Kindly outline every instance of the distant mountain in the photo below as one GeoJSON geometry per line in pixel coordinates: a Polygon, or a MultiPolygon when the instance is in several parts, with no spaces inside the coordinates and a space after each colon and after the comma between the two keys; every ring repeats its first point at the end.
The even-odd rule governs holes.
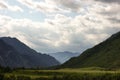
{"type": "Polygon", "coordinates": [[[109,38],[101,43],[95,46],[94,47],[87,50],[83,52],[80,56],[76,57],[73,58],[68,61],[61,66],[63,68],[67,67],[71,68],[75,68],[88,67],[96,67],[111,68],[120,68],[120,32],[117,33],[113,35],[109,38]]]}
{"type": "Polygon", "coordinates": [[[71,58],[79,55],[79,53],[73,53],[68,51],[64,51],[64,52],[50,53],[48,54],[50,55],[57,59],[60,63],[64,63],[65,62],[71,58]]]}
{"type": "Polygon", "coordinates": [[[6,66],[4,67],[8,66],[12,68],[17,67],[24,67],[28,68],[37,67],[46,67],[50,66],[59,65],[59,63],[56,59],[51,56],[44,54],[39,53],[34,50],[30,48],[26,45],[18,40],[19,39],[7,37],[1,37],[0,40],[0,65],[2,66],[6,66]]]}

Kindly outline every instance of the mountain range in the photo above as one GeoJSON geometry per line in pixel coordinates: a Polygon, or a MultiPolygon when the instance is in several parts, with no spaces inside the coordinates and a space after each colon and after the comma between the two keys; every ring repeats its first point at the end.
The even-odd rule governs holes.
{"type": "Polygon", "coordinates": [[[16,38],[6,37],[1,37],[0,40],[0,66],[6,67],[17,68],[21,67],[30,68],[45,67],[49,67],[59,65],[61,66],[57,66],[57,67],[62,68],[78,68],[93,67],[110,68],[120,68],[120,30],[118,33],[114,34],[110,37],[104,41],[100,43],[89,49],[88,49],[81,54],[69,52],[67,51],[54,53],[50,53],[50,55],[46,54],[39,53],[29,47],[20,41],[16,38]],[[61,62],[62,64],[60,65],[61,62]],[[60,61],[60,63],[58,62],[60,61]],[[73,57],[74,56],[76,57],[73,57]]]}
{"type": "Polygon", "coordinates": [[[59,52],[53,53],[49,53],[49,55],[53,56],[55,58],[62,64],[70,59],[70,58],[75,57],[79,55],[79,53],[75,53],[67,51],[63,51],[65,52],[59,52]]]}
{"type": "Polygon", "coordinates": [[[0,40],[0,65],[4,67],[9,67],[13,68],[22,67],[28,68],[41,67],[47,67],[52,66],[59,65],[59,63],[55,58],[51,56],[46,54],[42,54],[37,52],[26,45],[17,39],[16,38],[6,37],[1,37],[0,40]]]}
{"type": "Polygon", "coordinates": [[[111,37],[95,46],[89,49],[88,49],[81,54],[80,56],[72,58],[71,59],[60,66],[62,68],[79,68],[92,67],[96,67],[107,68],[111,68],[109,69],[114,68],[120,68],[120,32],[117,33],[112,35],[111,37]]]}

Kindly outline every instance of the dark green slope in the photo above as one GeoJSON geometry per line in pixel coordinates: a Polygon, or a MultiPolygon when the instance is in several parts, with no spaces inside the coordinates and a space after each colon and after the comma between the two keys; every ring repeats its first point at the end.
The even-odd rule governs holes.
{"type": "Polygon", "coordinates": [[[66,68],[66,67],[70,68],[74,68],[87,67],[96,67],[111,68],[120,68],[120,32],[117,33],[113,35],[109,38],[103,42],[95,46],[94,47],[87,50],[83,52],[80,56],[72,58],[68,61],[62,65],[61,66],[62,68],[66,68]]]}

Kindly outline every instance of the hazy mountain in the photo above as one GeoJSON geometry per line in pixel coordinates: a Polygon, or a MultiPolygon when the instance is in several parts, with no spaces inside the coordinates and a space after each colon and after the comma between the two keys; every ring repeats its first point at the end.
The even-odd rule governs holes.
{"type": "Polygon", "coordinates": [[[57,59],[60,63],[64,63],[65,62],[71,58],[79,55],[79,53],[74,53],[67,51],[62,52],[50,53],[48,54],[50,55],[57,59]]]}
{"type": "Polygon", "coordinates": [[[76,57],[73,58],[68,61],[61,66],[62,67],[70,67],[74,68],[83,67],[96,67],[111,68],[120,68],[120,32],[117,33],[113,35],[109,38],[103,42],[95,46],[94,47],[87,50],[83,52],[80,56],[76,57]]]}
{"type": "Polygon", "coordinates": [[[19,39],[7,37],[1,37],[0,40],[0,65],[4,66],[15,67],[45,67],[52,66],[60,64],[59,63],[56,59],[51,56],[44,54],[38,53],[34,50],[30,48],[26,45],[18,40],[19,39]]]}

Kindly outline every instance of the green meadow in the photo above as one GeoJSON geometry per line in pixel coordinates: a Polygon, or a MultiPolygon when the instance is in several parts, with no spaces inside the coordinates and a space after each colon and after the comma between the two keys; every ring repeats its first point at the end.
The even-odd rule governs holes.
{"type": "Polygon", "coordinates": [[[2,73],[0,75],[0,80],[120,80],[120,70],[108,71],[109,70],[90,68],[85,68],[81,69],[67,69],[51,70],[21,70],[23,69],[19,70],[21,69],[17,70],[14,70],[10,72],[2,73]]]}

